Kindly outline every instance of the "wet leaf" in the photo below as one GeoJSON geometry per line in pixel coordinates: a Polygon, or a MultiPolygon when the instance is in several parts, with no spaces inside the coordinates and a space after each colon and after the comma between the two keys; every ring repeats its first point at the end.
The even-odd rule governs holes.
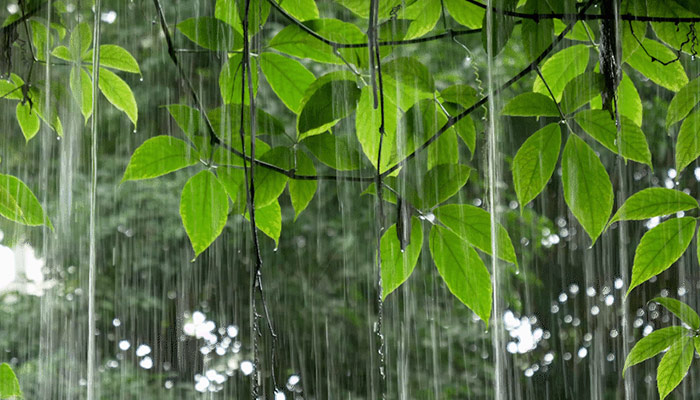
{"type": "Polygon", "coordinates": [[[16,105],[16,117],[23,134],[27,142],[37,134],[40,128],[40,120],[35,109],[34,111],[29,103],[22,104],[21,102],[16,105]]]}
{"type": "MultiPolygon", "coordinates": [[[[655,83],[665,88],[674,92],[681,90],[684,86],[688,84],[688,78],[684,69],[680,62],[674,62],[668,65],[664,65],[658,62],[652,62],[652,60],[641,47],[631,55],[627,61],[629,65],[641,73],[655,83]]],[[[651,55],[664,62],[668,62],[676,58],[676,54],[665,46],[657,41],[647,38],[642,38],[642,44],[651,55]]]]}
{"type": "Polygon", "coordinates": [[[700,156],[700,111],[696,111],[686,118],[681,125],[676,142],[676,152],[675,156],[676,160],[676,168],[678,175],[690,164],[700,156]]]}
{"type": "Polygon", "coordinates": [[[649,300],[660,304],[675,315],[694,330],[700,329],[700,318],[696,312],[688,305],[678,300],[666,297],[657,297],[649,300]]]}
{"type": "Polygon", "coordinates": [[[180,214],[187,234],[190,240],[196,257],[209,247],[222,232],[227,220],[228,206],[228,198],[224,187],[211,171],[203,170],[189,179],[182,190],[180,205],[180,214]]]}
{"type": "Polygon", "coordinates": [[[652,331],[651,333],[637,342],[631,350],[626,359],[623,370],[623,376],[628,368],[653,357],[670,347],[674,343],[678,341],[689,332],[687,329],[680,326],[672,326],[652,331]]]}
{"type": "MultiPolygon", "coordinates": [[[[295,211],[295,220],[302,211],[306,208],[313,198],[316,192],[318,184],[316,180],[309,180],[289,179],[289,192],[292,205],[295,211]]],[[[316,175],[316,169],[311,159],[301,150],[295,151],[296,159],[295,170],[298,175],[316,175]]]]}
{"type": "Polygon", "coordinates": [[[173,104],[165,106],[173,119],[174,119],[178,126],[189,139],[193,141],[197,135],[204,127],[200,112],[196,109],[182,104],[173,104]]]}
{"type": "Polygon", "coordinates": [[[669,128],[670,126],[686,117],[691,111],[700,101],[700,77],[694,79],[678,91],[669,104],[666,120],[666,128],[669,128]]]}
{"type": "Polygon", "coordinates": [[[138,108],[133,93],[127,83],[114,73],[104,68],[100,68],[99,73],[99,88],[107,100],[119,110],[125,112],[135,127],[137,126],[138,112],[138,108]]]}
{"type": "Polygon", "coordinates": [[[249,67],[245,73],[245,82],[242,82],[243,74],[243,58],[241,54],[236,54],[229,58],[222,68],[219,78],[219,86],[221,94],[225,104],[241,104],[242,93],[242,89],[245,88],[244,100],[244,104],[248,105],[250,101],[248,78],[248,74],[252,73],[252,79],[253,97],[257,96],[258,86],[258,75],[256,58],[251,57],[249,67]]]}
{"type": "Polygon", "coordinates": [[[554,172],[561,147],[561,129],[558,125],[553,123],[537,131],[525,141],[516,154],[513,163],[513,177],[515,189],[521,209],[536,197],[544,188],[554,172]]]}
{"type": "Polygon", "coordinates": [[[230,51],[242,47],[243,40],[239,33],[234,31],[232,27],[226,23],[218,19],[211,17],[200,17],[198,18],[189,18],[177,24],[177,29],[189,39],[198,45],[207,49],[218,51],[230,51]]]}
{"type": "Polygon", "coordinates": [[[538,116],[536,117],[543,116],[560,117],[560,114],[556,105],[552,100],[550,96],[539,93],[531,92],[527,92],[518,95],[506,104],[502,111],[502,115],[517,116],[538,116]]]}
{"type": "MultiPolygon", "coordinates": [[[[562,95],[566,84],[575,77],[583,73],[588,63],[589,57],[589,48],[585,45],[575,45],[566,48],[552,55],[541,67],[541,72],[555,97],[557,101],[561,101],[562,95]]],[[[544,95],[549,96],[549,92],[544,83],[539,77],[534,78],[533,91],[544,95]]]]}
{"type": "Polygon", "coordinates": [[[692,362],[695,353],[692,338],[685,336],[673,344],[663,357],[657,369],[657,384],[659,395],[662,400],[666,398],[679,384],[686,375],[692,362]]]}
{"type": "Polygon", "coordinates": [[[77,67],[72,67],[69,80],[69,85],[73,96],[80,108],[86,123],[92,114],[93,101],[92,80],[89,75],[84,69],[77,67]]]}
{"type": "Polygon", "coordinates": [[[632,220],[642,220],[654,217],[673,214],[677,212],[689,210],[698,207],[698,202],[691,196],[677,190],[662,188],[646,188],[630,196],[614,215],[608,225],[617,221],[632,220]]]}
{"type": "Polygon", "coordinates": [[[410,242],[403,251],[401,245],[398,239],[396,224],[388,228],[381,238],[380,248],[381,252],[381,267],[383,298],[384,299],[408,279],[412,273],[414,269],[422,249],[423,241],[423,233],[420,221],[415,217],[411,217],[411,229],[410,242]]]}
{"type": "Polygon", "coordinates": [[[344,137],[338,137],[328,132],[317,135],[307,137],[302,142],[311,153],[322,163],[339,171],[344,171],[355,170],[359,168],[361,156],[358,150],[354,147],[354,143],[351,142],[344,137]]]}
{"type": "Polygon", "coordinates": [[[460,0],[444,0],[445,6],[449,13],[458,23],[471,29],[480,29],[484,20],[485,12],[484,8],[479,7],[473,4],[460,0]]]}
{"type": "MultiPolygon", "coordinates": [[[[632,121],[641,128],[643,116],[643,108],[641,99],[639,93],[631,80],[623,70],[622,78],[617,90],[617,103],[620,115],[626,117],[632,121]]],[[[600,96],[596,96],[591,102],[591,108],[598,110],[602,108],[602,101],[600,96]]]]}
{"type": "MultiPolygon", "coordinates": [[[[380,137],[379,129],[381,122],[381,109],[373,109],[373,101],[370,87],[363,87],[357,109],[357,114],[359,117],[355,119],[356,132],[358,140],[362,147],[364,153],[374,167],[377,168],[377,157],[379,149],[380,137]]],[[[381,166],[380,170],[384,171],[396,163],[398,158],[397,149],[397,116],[400,112],[397,107],[389,98],[385,98],[385,134],[382,145],[381,166]]],[[[404,146],[406,153],[413,147],[404,146]]]]}
{"type": "Polygon", "coordinates": [[[279,2],[281,7],[291,15],[300,21],[304,21],[319,18],[319,11],[316,4],[315,0],[280,0],[279,2]]]}
{"type": "Polygon", "coordinates": [[[261,55],[260,60],[260,65],[267,81],[273,90],[286,106],[295,113],[301,112],[301,104],[305,93],[308,88],[315,80],[315,76],[299,62],[291,58],[286,57],[273,53],[266,52],[261,55]]]}
{"type": "Polygon", "coordinates": [[[149,139],[136,149],[132,155],[121,182],[132,180],[139,180],[155,178],[186,167],[196,164],[199,160],[199,154],[182,140],[168,136],[162,135],[149,139]]]}
{"type": "Polygon", "coordinates": [[[632,276],[627,295],[637,286],[643,283],[652,277],[666,270],[677,260],[681,257],[689,245],[695,232],[696,222],[691,216],[681,218],[674,218],[664,222],[653,228],[644,234],[636,250],[632,270],[632,276]]]}
{"type": "MultiPolygon", "coordinates": [[[[255,207],[255,219],[256,227],[266,235],[275,241],[276,247],[279,243],[279,239],[281,235],[282,222],[281,219],[281,208],[278,201],[274,201],[263,207],[255,207]]],[[[246,211],[245,218],[249,220],[249,215],[246,211]]]]}
{"type": "Polygon", "coordinates": [[[421,1],[417,1],[406,8],[405,12],[407,15],[410,13],[417,15],[410,24],[404,39],[411,39],[420,37],[432,31],[439,19],[441,14],[441,5],[440,0],[425,0],[421,1]]]}
{"type": "Polygon", "coordinates": [[[457,193],[466,183],[469,177],[471,169],[465,165],[455,164],[442,164],[434,167],[422,176],[418,198],[409,197],[413,205],[421,209],[429,209],[447,200],[457,193]]]}
{"type": "Polygon", "coordinates": [[[407,110],[420,100],[433,98],[435,89],[433,77],[425,66],[413,57],[401,57],[382,64],[382,71],[383,75],[385,96],[391,98],[392,102],[399,105],[402,110],[407,110]]]}
{"type": "Polygon", "coordinates": [[[13,221],[28,226],[38,226],[45,225],[53,230],[52,224],[33,192],[19,179],[13,176],[9,175],[0,174],[0,215],[13,221]]]}
{"type": "Polygon", "coordinates": [[[621,115],[620,118],[620,134],[619,154],[616,140],[618,136],[616,123],[611,117],[608,111],[602,110],[585,110],[575,114],[575,121],[580,125],[583,130],[612,152],[620,155],[628,159],[652,166],[651,153],[646,138],[640,127],[626,117],[621,115]]]}
{"type": "Polygon", "coordinates": [[[570,114],[587,104],[595,97],[603,91],[604,84],[604,80],[601,74],[590,71],[577,76],[567,83],[564,89],[561,100],[561,108],[566,115],[570,114]]]}
{"type": "Polygon", "coordinates": [[[4,399],[8,399],[23,398],[23,396],[18,380],[10,366],[6,363],[2,363],[0,366],[0,398],[4,399]]]}
{"type": "MultiPolygon", "coordinates": [[[[107,45],[100,45],[100,58],[99,62],[101,67],[107,67],[122,71],[139,74],[141,73],[138,63],[132,55],[125,49],[116,45],[107,44],[107,45]]],[[[92,62],[93,50],[89,50],[83,58],[83,62],[92,62]]]]}
{"type": "Polygon", "coordinates": [[[357,86],[354,76],[348,72],[342,71],[336,71],[323,76],[309,86],[301,103],[301,110],[297,119],[297,129],[299,140],[325,132],[354,111],[360,96],[360,90],[357,86]]]}

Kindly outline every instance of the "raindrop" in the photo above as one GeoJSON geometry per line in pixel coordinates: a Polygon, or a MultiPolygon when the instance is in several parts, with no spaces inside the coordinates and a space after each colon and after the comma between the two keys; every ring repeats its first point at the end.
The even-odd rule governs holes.
{"type": "Polygon", "coordinates": [[[120,349],[120,350],[124,351],[128,350],[131,346],[131,344],[126,340],[121,340],[118,345],[120,349]]]}
{"type": "Polygon", "coordinates": [[[245,375],[247,376],[251,374],[254,370],[254,366],[252,362],[246,360],[246,361],[241,362],[240,367],[241,372],[245,375]]]}

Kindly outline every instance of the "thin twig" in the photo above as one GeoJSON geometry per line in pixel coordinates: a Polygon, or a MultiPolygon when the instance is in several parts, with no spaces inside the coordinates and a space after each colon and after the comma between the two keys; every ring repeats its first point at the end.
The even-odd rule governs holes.
{"type": "Polygon", "coordinates": [[[686,36],[686,40],[682,43],[677,51],[677,55],[674,59],[665,62],[660,60],[654,56],[649,53],[649,52],[640,40],[636,35],[633,28],[632,21],[629,21],[630,32],[633,37],[642,49],[651,60],[651,62],[657,62],[665,66],[669,65],[675,62],[679,61],[681,56],[683,47],[692,41],[693,55],[694,57],[695,53],[694,49],[695,43],[695,36],[694,23],[690,23],[688,32],[686,36]]]}

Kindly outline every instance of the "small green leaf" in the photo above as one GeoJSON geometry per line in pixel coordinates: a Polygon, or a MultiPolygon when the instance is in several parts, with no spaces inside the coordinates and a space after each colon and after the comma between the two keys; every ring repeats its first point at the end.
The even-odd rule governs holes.
{"type": "Polygon", "coordinates": [[[471,169],[465,165],[455,164],[441,164],[430,169],[422,178],[420,188],[416,188],[419,197],[409,196],[412,204],[421,209],[429,209],[449,199],[461,189],[466,183],[469,177],[471,169]]]}
{"type": "MultiPolygon", "coordinates": [[[[217,0],[215,7],[215,17],[220,20],[225,22],[235,29],[236,33],[242,35],[243,31],[242,26],[242,21],[245,15],[245,0],[217,0]]],[[[265,23],[270,13],[270,6],[267,0],[249,0],[248,23],[248,30],[251,37],[256,34],[265,23]]]]}
{"type": "Polygon", "coordinates": [[[298,61],[275,53],[264,52],[260,58],[260,65],[267,81],[273,90],[286,106],[295,113],[300,113],[303,98],[306,91],[315,80],[315,76],[298,61]]]}
{"type": "Polygon", "coordinates": [[[485,9],[461,0],[444,0],[444,3],[449,13],[454,19],[458,23],[471,29],[481,29],[485,14],[485,9]]]}
{"type": "Polygon", "coordinates": [[[621,115],[620,118],[620,134],[619,153],[616,139],[618,135],[616,123],[611,117],[608,111],[602,110],[585,110],[575,114],[575,119],[582,129],[592,137],[615,154],[619,154],[624,158],[633,160],[647,165],[652,166],[651,153],[646,138],[640,127],[626,117],[621,115]]]}
{"type": "Polygon", "coordinates": [[[199,156],[198,152],[190,147],[182,140],[172,137],[163,135],[154,137],[149,139],[136,149],[132,155],[121,182],[154,178],[196,164],[199,160],[199,156]]]}
{"type": "Polygon", "coordinates": [[[78,60],[82,59],[82,56],[87,53],[92,41],[92,32],[89,24],[83,22],[79,24],[72,30],[69,41],[69,47],[72,59],[78,60]]]}
{"type": "Polygon", "coordinates": [[[423,233],[420,221],[415,217],[411,217],[411,229],[410,242],[403,251],[397,235],[396,223],[386,230],[381,239],[380,247],[381,253],[381,267],[383,299],[395,290],[409,278],[414,269],[422,249],[423,241],[423,233]]]}
{"type": "MultiPolygon", "coordinates": [[[[289,182],[289,192],[292,205],[295,211],[295,220],[302,211],[306,208],[313,198],[316,192],[318,184],[316,180],[307,180],[291,179],[289,182]]],[[[307,175],[312,176],[316,175],[316,169],[311,159],[301,150],[297,150],[295,153],[296,157],[295,170],[298,175],[307,175]]]]}
{"type": "Polygon", "coordinates": [[[663,357],[657,369],[657,384],[659,395],[662,400],[666,398],[680,383],[687,373],[692,362],[695,353],[693,345],[693,339],[687,336],[685,336],[673,344],[663,357]]]}
{"type": "Polygon", "coordinates": [[[632,220],[642,220],[654,217],[673,214],[678,212],[692,209],[698,207],[698,202],[691,196],[680,191],[666,188],[646,188],[629,197],[625,202],[618,210],[607,225],[609,225],[617,221],[632,220]]]}
{"type": "Polygon", "coordinates": [[[216,169],[216,173],[219,180],[224,187],[232,202],[236,202],[240,194],[245,194],[240,190],[245,178],[244,170],[241,168],[230,167],[221,165],[216,169]]]}
{"type": "MultiPolygon", "coordinates": [[[[490,23],[486,22],[490,14],[484,14],[484,19],[482,23],[483,27],[490,27],[490,29],[481,29],[481,39],[484,50],[488,52],[489,35],[492,48],[491,51],[491,57],[494,57],[500,53],[506,45],[512,34],[515,24],[515,19],[501,12],[491,14],[492,19],[490,23]]],[[[519,0],[501,0],[498,7],[503,10],[514,12],[519,0]]]]}
{"type": "Polygon", "coordinates": [[[554,172],[561,147],[561,129],[557,124],[552,123],[534,133],[531,137],[526,140],[517,152],[513,161],[513,177],[515,189],[521,209],[536,197],[544,188],[554,172]]]}
{"type": "MultiPolygon", "coordinates": [[[[640,46],[627,60],[628,64],[655,83],[665,88],[674,92],[681,90],[684,86],[688,84],[688,78],[684,69],[680,62],[676,62],[666,65],[653,61],[640,46]]],[[[642,43],[645,49],[655,58],[664,62],[668,62],[676,58],[676,54],[665,46],[657,41],[649,38],[643,38],[642,43]]]]}
{"type": "MultiPolygon", "coordinates": [[[[270,204],[278,198],[284,190],[287,184],[288,178],[284,175],[267,168],[256,165],[254,169],[255,195],[255,207],[264,207],[270,204]]],[[[258,158],[263,161],[285,169],[289,169],[293,167],[293,156],[290,149],[286,147],[275,147],[258,158]]],[[[245,190],[245,185],[241,184],[241,190],[245,190]]]]}
{"type": "Polygon", "coordinates": [[[108,101],[121,111],[125,112],[136,128],[138,116],[138,109],[136,101],[129,85],[113,72],[104,68],[100,68],[99,73],[99,80],[98,84],[101,91],[108,101]]]}
{"type": "Polygon", "coordinates": [[[32,38],[32,42],[36,50],[34,54],[39,61],[45,61],[47,55],[52,47],[53,41],[53,37],[50,33],[50,30],[42,23],[33,19],[29,21],[31,28],[32,38]]]}
{"type": "Polygon", "coordinates": [[[72,58],[70,51],[66,46],[58,46],[52,50],[51,55],[65,61],[73,61],[72,58]]]}
{"type": "Polygon", "coordinates": [[[22,104],[21,102],[16,105],[16,117],[23,134],[27,142],[37,134],[40,128],[40,120],[36,112],[29,103],[22,104]]]}
{"type": "MultiPolygon", "coordinates": [[[[240,151],[241,149],[240,133],[241,123],[241,116],[243,113],[244,124],[243,124],[245,136],[250,138],[250,108],[246,105],[242,107],[238,105],[213,108],[207,112],[207,116],[216,135],[225,143],[240,151]]],[[[256,110],[256,135],[279,135],[284,134],[284,127],[281,122],[258,107],[256,110]]],[[[250,154],[248,148],[245,154],[250,154]]]]}
{"type": "Polygon", "coordinates": [[[227,221],[228,205],[228,198],[224,187],[211,171],[203,170],[189,179],[183,188],[180,205],[180,214],[187,234],[190,239],[196,257],[209,247],[214,240],[220,235],[227,221]]]}
{"type": "Polygon", "coordinates": [[[435,90],[434,80],[428,69],[416,59],[412,57],[399,57],[382,64],[382,74],[384,85],[385,96],[390,98],[403,110],[407,110],[416,103],[423,99],[433,99],[435,90]]]}
{"type": "Polygon", "coordinates": [[[177,24],[177,29],[189,39],[200,46],[211,50],[222,51],[236,50],[242,46],[242,38],[239,33],[235,32],[231,26],[220,20],[212,17],[201,17],[197,18],[189,18],[177,24]]]}
{"type": "Polygon", "coordinates": [[[676,145],[676,152],[675,156],[676,160],[676,169],[678,174],[696,159],[700,156],[700,111],[696,111],[686,118],[681,125],[678,135],[676,145]]]}
{"type": "Polygon", "coordinates": [[[593,245],[605,227],[613,207],[613,191],[611,182],[605,168],[591,148],[577,136],[571,133],[564,149],[562,159],[562,178],[565,201],[568,206],[581,225],[591,238],[593,245]]]}
{"type": "MultiPolygon", "coordinates": [[[[463,204],[451,204],[437,207],[433,213],[441,223],[461,238],[485,253],[491,255],[492,253],[491,232],[491,217],[488,211],[474,206],[463,204]]],[[[508,233],[504,227],[499,222],[497,237],[497,244],[498,258],[517,265],[517,261],[514,248],[508,233]]]]}
{"type": "Polygon", "coordinates": [[[339,171],[357,170],[360,166],[361,155],[355,147],[355,141],[352,142],[345,137],[338,137],[328,132],[317,135],[307,137],[302,142],[311,153],[322,163],[339,171]]]}
{"type": "Polygon", "coordinates": [[[9,365],[6,363],[2,363],[0,366],[0,398],[5,399],[24,398],[18,381],[16,376],[9,365]]]}
{"type": "Polygon", "coordinates": [[[678,300],[666,297],[656,297],[651,300],[663,306],[675,315],[694,330],[700,329],[700,318],[696,312],[688,305],[678,300]]]}
{"type": "Polygon", "coordinates": [[[644,234],[636,250],[632,270],[632,276],[627,295],[637,286],[643,283],[652,277],[666,270],[677,260],[681,257],[689,245],[695,232],[696,222],[693,217],[684,217],[671,219],[660,224],[644,234]]]}
{"type": "Polygon", "coordinates": [[[0,215],[18,223],[29,226],[38,226],[45,225],[53,230],[53,227],[49,219],[45,214],[41,205],[31,190],[19,179],[13,176],[0,174],[0,215]]]}
{"type": "Polygon", "coordinates": [[[404,39],[411,39],[420,37],[430,32],[435,26],[440,18],[441,4],[439,0],[425,0],[423,1],[416,2],[406,8],[405,12],[408,13],[413,12],[416,16],[411,23],[405,36],[404,39]]]}
{"type": "Polygon", "coordinates": [[[623,370],[623,376],[628,368],[653,357],[670,347],[674,343],[678,341],[689,332],[687,329],[680,326],[672,326],[652,331],[649,335],[639,340],[631,350],[626,359],[623,370]]]}
{"type": "Polygon", "coordinates": [[[440,92],[440,96],[443,101],[457,104],[465,108],[470,107],[478,101],[478,95],[477,90],[470,86],[462,84],[456,84],[447,87],[440,92]]]}
{"type": "MultiPolygon", "coordinates": [[[[589,57],[589,48],[585,45],[576,45],[567,47],[551,56],[541,67],[541,72],[555,97],[556,101],[561,101],[562,95],[566,84],[575,77],[583,73],[588,63],[589,57]]],[[[535,78],[532,91],[549,96],[549,91],[539,76],[535,78]]]]}
{"type": "MultiPolygon", "coordinates": [[[[282,223],[281,218],[281,208],[278,201],[276,200],[263,207],[255,207],[255,219],[256,227],[266,235],[275,241],[276,247],[279,243],[279,238],[281,234],[282,223]]],[[[245,218],[249,220],[249,216],[246,211],[245,218]]]]}
{"type": "MultiPolygon", "coordinates": [[[[357,108],[355,122],[355,129],[358,140],[362,147],[363,152],[372,165],[377,169],[377,156],[379,151],[380,135],[379,128],[381,124],[381,109],[373,109],[373,99],[370,86],[367,86],[362,89],[361,94],[357,108]]],[[[397,149],[397,118],[400,113],[397,106],[387,97],[385,100],[385,134],[383,139],[380,171],[383,171],[395,163],[398,158],[397,149]]],[[[410,151],[412,144],[403,146],[406,152],[410,151]]]]}
{"type": "MultiPolygon", "coordinates": [[[[365,0],[336,0],[337,3],[343,6],[357,15],[362,18],[367,19],[369,15],[369,1],[365,0]]],[[[391,16],[392,10],[394,10],[396,6],[403,5],[402,0],[380,0],[378,3],[378,18],[387,18],[391,16]]]]}
{"type": "MultiPolygon", "coordinates": [[[[546,19],[537,21],[528,19],[523,19],[521,28],[522,36],[522,41],[524,46],[528,61],[534,60],[553,42],[554,24],[551,19],[546,19]]],[[[531,9],[525,9],[524,12],[539,12],[539,10],[531,9]]]]}
{"type": "Polygon", "coordinates": [[[602,92],[604,85],[603,75],[590,71],[577,76],[567,83],[564,89],[561,100],[561,106],[564,113],[568,115],[585,105],[602,92]]]}
{"type": "Polygon", "coordinates": [[[199,133],[201,129],[204,129],[204,124],[202,120],[200,111],[194,108],[180,104],[173,104],[165,106],[169,113],[186,136],[193,142],[195,137],[199,133]]]}
{"type": "Polygon", "coordinates": [[[528,117],[533,116],[542,116],[561,117],[556,104],[552,100],[550,96],[539,93],[531,92],[527,92],[519,95],[509,101],[502,110],[503,115],[528,117]]]}
{"type": "Polygon", "coordinates": [[[71,70],[69,84],[73,97],[80,107],[83,116],[86,123],[92,114],[93,101],[92,80],[87,72],[80,67],[74,66],[71,70]]]}
{"type": "Polygon", "coordinates": [[[242,93],[242,89],[245,88],[245,95],[243,96],[244,104],[248,105],[250,102],[248,76],[252,70],[252,79],[253,97],[257,96],[258,84],[258,79],[257,62],[255,58],[250,58],[250,68],[245,71],[245,82],[242,82],[243,68],[243,59],[242,54],[235,54],[227,60],[221,71],[219,78],[219,84],[221,95],[225,104],[241,104],[242,93]]]}
{"type": "Polygon", "coordinates": [[[360,97],[360,92],[355,81],[355,77],[347,71],[337,71],[324,75],[309,86],[301,103],[301,110],[297,119],[297,128],[299,139],[325,132],[354,111],[356,105],[360,97]]]}
{"type": "Polygon", "coordinates": [[[669,105],[666,120],[666,128],[668,129],[670,126],[686,117],[691,111],[700,101],[700,76],[691,81],[677,92],[671,101],[669,105]]]}
{"type": "MultiPolygon", "coordinates": [[[[640,96],[632,80],[631,80],[623,70],[622,78],[617,90],[617,103],[620,115],[626,117],[632,121],[641,128],[643,116],[643,108],[640,96]]],[[[602,109],[602,101],[600,96],[596,96],[590,103],[592,109],[602,109]]]]}
{"type": "Polygon", "coordinates": [[[432,256],[438,271],[452,293],[464,304],[477,314],[487,326],[490,318],[492,305],[492,291],[490,275],[483,262],[473,247],[452,232],[437,225],[433,225],[429,237],[429,245],[432,256]]]}
{"type": "MultiPolygon", "coordinates": [[[[99,62],[101,67],[107,67],[122,71],[139,74],[141,73],[138,63],[132,55],[125,49],[116,45],[107,44],[107,45],[100,45],[100,58],[99,62]]],[[[91,62],[93,55],[93,50],[89,50],[83,58],[83,61],[87,62],[91,62]]]]}
{"type": "Polygon", "coordinates": [[[315,0],[280,0],[279,2],[281,7],[291,15],[300,21],[305,21],[319,18],[319,11],[316,4],[315,0]]]}

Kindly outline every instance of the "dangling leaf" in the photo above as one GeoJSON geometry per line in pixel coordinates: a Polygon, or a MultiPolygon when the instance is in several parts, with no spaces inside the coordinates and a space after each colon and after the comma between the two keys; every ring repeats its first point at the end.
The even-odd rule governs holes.
{"type": "MultiPolygon", "coordinates": [[[[588,63],[589,55],[589,48],[584,45],[575,45],[566,48],[552,55],[541,67],[541,72],[544,77],[556,100],[561,101],[562,95],[566,84],[575,77],[583,73],[588,63]]],[[[533,86],[533,91],[544,95],[549,96],[549,91],[539,76],[535,78],[533,86]]]]}
{"type": "Polygon", "coordinates": [[[243,39],[239,33],[235,32],[231,26],[215,18],[209,17],[200,17],[198,18],[191,18],[178,23],[177,29],[193,42],[200,46],[211,50],[220,51],[226,51],[235,50],[242,47],[243,39]]]}
{"type": "Polygon", "coordinates": [[[140,180],[158,177],[183,168],[196,164],[199,160],[199,155],[197,151],[193,149],[180,139],[162,135],[149,139],[136,149],[132,155],[121,182],[132,180],[140,180]]]}
{"type": "Polygon", "coordinates": [[[538,117],[542,116],[561,117],[556,104],[552,101],[550,96],[533,92],[527,92],[519,95],[509,101],[502,110],[503,115],[528,117],[529,116],[534,116],[538,117]]]}
{"type": "Polygon", "coordinates": [[[651,153],[645,136],[640,127],[624,116],[620,115],[620,142],[618,147],[617,141],[618,133],[616,124],[607,111],[603,110],[585,110],[576,114],[575,119],[582,129],[592,137],[615,154],[619,154],[625,158],[633,160],[647,165],[652,166],[651,153]]]}
{"type": "Polygon", "coordinates": [[[384,299],[408,279],[412,273],[414,269],[422,249],[423,241],[423,233],[420,221],[415,217],[411,217],[411,227],[410,242],[403,251],[397,236],[397,228],[395,224],[388,228],[381,238],[380,246],[381,256],[381,267],[383,298],[384,299]]]}
{"type": "Polygon", "coordinates": [[[696,111],[686,118],[681,125],[676,144],[676,152],[675,156],[676,160],[676,169],[678,174],[696,159],[700,156],[700,111],[696,111]]]}
{"type": "Polygon", "coordinates": [[[659,364],[657,371],[657,384],[659,395],[662,400],[666,398],[680,383],[687,373],[692,362],[695,352],[692,337],[684,336],[674,343],[664,356],[659,364]]]}
{"type": "Polygon", "coordinates": [[[628,368],[653,357],[670,347],[674,343],[680,340],[689,331],[681,326],[672,326],[652,331],[649,335],[639,340],[631,350],[626,359],[623,370],[623,376],[628,368]]]}
{"type": "Polygon", "coordinates": [[[41,205],[31,190],[19,179],[13,176],[9,175],[0,174],[0,215],[10,220],[23,225],[32,226],[38,226],[45,225],[53,230],[53,227],[49,219],[45,214],[41,205]]]}
{"type": "MultiPolygon", "coordinates": [[[[289,184],[289,192],[292,204],[295,211],[295,220],[305,208],[306,208],[313,198],[316,192],[318,184],[316,180],[312,180],[290,179],[289,184]]],[[[296,159],[295,171],[299,175],[303,175],[312,176],[316,175],[316,169],[311,159],[301,150],[295,151],[296,159]]]]}
{"type": "Polygon", "coordinates": [[[243,99],[246,105],[250,104],[250,96],[248,78],[252,71],[252,81],[253,97],[257,96],[258,84],[257,60],[251,56],[249,66],[251,68],[245,70],[245,82],[242,81],[243,75],[243,58],[241,54],[236,54],[230,57],[222,68],[219,78],[219,84],[221,95],[225,104],[241,104],[242,93],[242,89],[245,88],[245,92],[243,99]]]}
{"type": "Polygon", "coordinates": [[[32,110],[32,106],[28,103],[23,104],[19,102],[16,107],[16,117],[23,134],[27,142],[37,134],[40,128],[40,120],[37,114],[36,110],[32,110]]]}
{"type": "Polygon", "coordinates": [[[180,204],[180,214],[187,234],[190,239],[196,257],[209,247],[214,240],[221,234],[226,223],[229,203],[226,192],[223,186],[211,171],[204,170],[190,178],[183,188],[180,204]]]}
{"type": "Polygon", "coordinates": [[[0,398],[5,399],[19,399],[23,398],[23,394],[16,376],[9,365],[6,363],[2,363],[0,366],[0,398]]]}
{"type": "Polygon", "coordinates": [[[305,93],[308,88],[315,80],[315,76],[298,61],[291,58],[282,56],[275,53],[264,52],[260,58],[260,65],[267,81],[273,90],[286,106],[295,113],[300,113],[302,102],[305,93]]]}
{"type": "Polygon", "coordinates": [[[617,221],[632,220],[642,220],[654,217],[673,214],[678,212],[692,209],[698,207],[698,202],[691,196],[677,190],[662,188],[646,188],[629,197],[625,202],[618,210],[608,224],[609,225],[617,221]]]}
{"type": "Polygon", "coordinates": [[[297,129],[300,140],[310,136],[326,132],[343,118],[352,113],[360,97],[360,90],[357,86],[354,76],[348,72],[342,71],[336,71],[323,76],[309,86],[301,103],[301,110],[297,119],[297,129]]]}
{"type": "Polygon", "coordinates": [[[104,68],[100,68],[99,73],[99,89],[111,104],[121,111],[125,112],[135,127],[137,126],[138,112],[137,104],[135,99],[133,93],[127,83],[114,73],[104,68]]]}
{"type": "Polygon", "coordinates": [[[513,177],[515,189],[521,209],[536,197],[544,188],[554,172],[561,147],[561,128],[556,124],[550,124],[535,133],[525,141],[518,151],[513,161],[513,177]]]}
{"type": "Polygon", "coordinates": [[[651,300],[662,305],[694,330],[700,329],[700,318],[696,312],[688,305],[678,300],[666,297],[657,297],[651,300]]]}
{"type": "MultiPolygon", "coordinates": [[[[651,57],[640,47],[627,60],[628,64],[658,85],[674,92],[681,90],[684,86],[688,84],[688,78],[684,69],[680,62],[673,62],[667,65],[652,61],[651,57]]],[[[650,38],[641,38],[642,44],[647,51],[657,59],[664,62],[668,62],[675,59],[677,55],[672,51],[662,44],[650,38]]]]}
{"type": "Polygon", "coordinates": [[[670,126],[686,117],[691,111],[700,101],[700,77],[694,79],[678,91],[671,101],[669,105],[666,120],[666,128],[668,129],[670,126]]]}

